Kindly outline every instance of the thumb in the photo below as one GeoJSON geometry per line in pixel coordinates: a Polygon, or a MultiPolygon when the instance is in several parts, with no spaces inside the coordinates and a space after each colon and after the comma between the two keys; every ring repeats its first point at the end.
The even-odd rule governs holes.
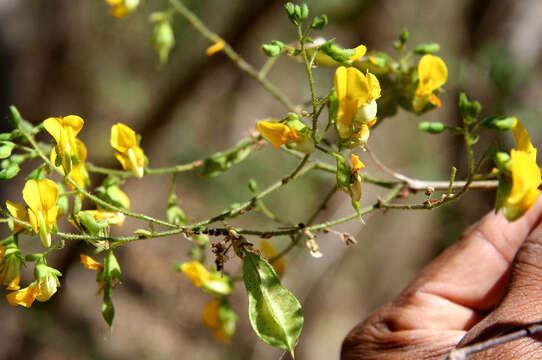
{"type": "MultiPolygon", "coordinates": [[[[512,270],[508,287],[499,305],[483,320],[470,330],[458,347],[485,340],[528,323],[542,320],[542,225],[538,225],[532,232],[520,248],[516,256],[512,270]]],[[[540,343],[542,337],[533,336],[514,341],[477,354],[473,359],[484,359],[491,355],[504,356],[508,359],[533,359],[540,355],[540,343]]]]}

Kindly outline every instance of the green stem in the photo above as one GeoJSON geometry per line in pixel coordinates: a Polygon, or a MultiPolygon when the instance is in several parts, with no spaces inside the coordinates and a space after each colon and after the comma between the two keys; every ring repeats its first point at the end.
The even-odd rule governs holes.
{"type": "Polygon", "coordinates": [[[304,41],[304,37],[301,29],[301,25],[297,25],[297,30],[301,48],[301,52],[305,66],[309,82],[310,89],[311,95],[311,99],[313,107],[312,116],[312,136],[315,143],[317,139],[316,133],[317,135],[317,124],[318,120],[317,113],[317,103],[314,86],[313,78],[312,74],[311,65],[307,56],[304,41]]]}
{"type": "Polygon", "coordinates": [[[238,68],[245,72],[257,81],[270,93],[290,111],[297,112],[297,107],[293,105],[287,97],[264,77],[260,76],[257,70],[255,69],[248,63],[227,43],[217,34],[213,32],[191,11],[179,0],[169,0],[170,3],[176,11],[189,21],[194,28],[205,38],[212,42],[224,41],[225,45],[223,51],[232,61],[238,68]]]}

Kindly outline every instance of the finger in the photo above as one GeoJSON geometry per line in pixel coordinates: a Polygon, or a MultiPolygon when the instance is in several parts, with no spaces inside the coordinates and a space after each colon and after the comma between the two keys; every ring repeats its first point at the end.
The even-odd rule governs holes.
{"type": "MultiPolygon", "coordinates": [[[[486,318],[468,333],[461,345],[482,341],[501,333],[531,322],[542,320],[542,226],[538,226],[529,236],[527,240],[523,243],[517,255],[513,266],[507,291],[498,307],[486,318]]],[[[508,359],[529,359],[536,358],[535,354],[540,355],[540,342],[542,338],[538,336],[524,338],[492,349],[478,354],[476,358],[485,359],[489,352],[496,354],[509,354],[508,359]]]]}
{"type": "Polygon", "coordinates": [[[426,358],[427,354],[444,353],[455,347],[468,330],[482,318],[485,311],[493,307],[503,292],[505,283],[512,261],[519,247],[542,217],[542,196],[524,217],[512,223],[508,223],[500,214],[489,214],[467,231],[459,242],[448,249],[423,270],[419,277],[410,284],[396,300],[380,308],[366,320],[355,327],[348,335],[344,341],[341,354],[343,359],[371,358],[380,359],[382,355],[390,355],[390,359],[403,359],[426,358]],[[423,352],[413,357],[410,356],[414,350],[423,352]],[[408,344],[417,343],[415,349],[408,344]]]}
{"type": "Polygon", "coordinates": [[[542,196],[534,205],[532,209],[517,221],[510,223],[500,214],[489,213],[479,222],[468,229],[459,242],[445,251],[426,268],[422,272],[394,303],[397,312],[393,327],[400,329],[433,328],[467,330],[481,319],[485,311],[493,308],[502,295],[511,263],[519,247],[542,218],[542,196]]]}

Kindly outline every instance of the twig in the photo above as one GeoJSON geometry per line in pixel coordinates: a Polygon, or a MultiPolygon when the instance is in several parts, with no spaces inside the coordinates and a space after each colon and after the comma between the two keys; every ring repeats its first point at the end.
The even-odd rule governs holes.
{"type": "Polygon", "coordinates": [[[542,321],[538,321],[521,326],[518,330],[499,336],[494,337],[484,341],[452,350],[443,360],[466,360],[471,355],[502,344],[524,337],[530,336],[541,331],[542,331],[542,321]]]}
{"type": "Polygon", "coordinates": [[[193,27],[203,36],[212,42],[224,41],[225,45],[223,51],[233,62],[238,68],[245,72],[257,81],[270,93],[290,111],[298,112],[298,110],[285,95],[264,77],[260,76],[259,72],[248,63],[227,43],[217,34],[213,32],[191,11],[179,0],[168,0],[174,9],[192,24],[193,27]]]}

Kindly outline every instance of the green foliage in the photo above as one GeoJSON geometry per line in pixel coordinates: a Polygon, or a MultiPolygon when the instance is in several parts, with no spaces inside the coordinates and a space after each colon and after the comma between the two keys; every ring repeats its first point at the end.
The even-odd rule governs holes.
{"type": "Polygon", "coordinates": [[[243,262],[243,277],[248,296],[249,316],[252,327],[260,339],[270,345],[288,350],[292,353],[303,326],[303,316],[301,306],[293,294],[282,286],[279,278],[270,264],[262,257],[253,253],[246,253],[243,262]]]}
{"type": "Polygon", "coordinates": [[[251,147],[252,141],[241,140],[232,150],[225,152],[219,152],[204,160],[204,162],[200,172],[200,175],[204,177],[213,177],[218,175],[230,168],[232,166],[244,160],[251,152],[251,147]]]}

